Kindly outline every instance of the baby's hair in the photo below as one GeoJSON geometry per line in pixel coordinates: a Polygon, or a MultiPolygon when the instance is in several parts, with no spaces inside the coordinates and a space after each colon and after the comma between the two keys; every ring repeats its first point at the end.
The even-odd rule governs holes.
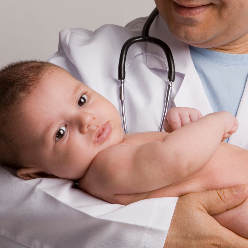
{"type": "Polygon", "coordinates": [[[32,87],[37,85],[44,72],[48,67],[55,66],[47,62],[38,61],[34,60],[28,61],[22,61],[13,63],[8,65],[4,67],[0,70],[0,111],[3,111],[7,109],[17,101],[23,93],[30,93],[32,87]]]}
{"type": "Polygon", "coordinates": [[[59,67],[50,63],[46,62],[33,60],[23,61],[13,63],[6,66],[0,69],[0,162],[16,169],[20,167],[16,165],[18,159],[15,142],[11,140],[11,135],[7,131],[8,124],[10,119],[15,119],[11,110],[13,106],[17,106],[25,97],[32,92],[32,89],[38,85],[42,77],[49,67],[59,68],[59,67]]]}

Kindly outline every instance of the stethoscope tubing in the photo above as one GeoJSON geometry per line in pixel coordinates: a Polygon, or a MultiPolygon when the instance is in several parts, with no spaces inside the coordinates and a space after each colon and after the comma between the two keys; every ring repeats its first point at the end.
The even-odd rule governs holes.
{"type": "Polygon", "coordinates": [[[168,62],[168,80],[172,82],[174,82],[175,78],[175,68],[174,61],[171,50],[170,49],[168,45],[164,42],[163,41],[153,37],[148,37],[138,36],[140,37],[135,37],[130,39],[125,42],[123,46],[121,51],[118,69],[118,79],[121,80],[125,80],[125,66],[126,58],[128,50],[130,47],[132,45],[139,42],[147,42],[155,44],[161,47],[165,54],[168,62]]]}
{"type": "Polygon", "coordinates": [[[125,42],[121,50],[119,61],[118,70],[118,78],[121,82],[120,89],[121,112],[122,120],[122,124],[124,133],[127,133],[127,128],[125,110],[125,103],[124,105],[125,97],[124,89],[125,75],[125,66],[127,53],[130,46],[136,43],[141,42],[147,42],[155,44],[159,46],[164,52],[166,56],[168,65],[168,84],[167,88],[162,116],[161,122],[159,127],[159,131],[163,131],[163,123],[166,114],[168,110],[171,95],[172,83],[175,79],[175,66],[173,56],[171,50],[167,44],[161,40],[154,37],[149,37],[149,31],[152,24],[155,19],[159,13],[156,7],[146,21],[143,28],[141,36],[131,38],[125,42]]]}

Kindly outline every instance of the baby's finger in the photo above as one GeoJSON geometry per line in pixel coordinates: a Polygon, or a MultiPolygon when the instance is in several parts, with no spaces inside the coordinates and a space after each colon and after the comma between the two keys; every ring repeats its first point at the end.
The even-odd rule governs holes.
{"type": "Polygon", "coordinates": [[[169,114],[167,119],[168,123],[170,126],[172,130],[173,131],[178,129],[182,127],[181,118],[179,113],[175,111],[171,111],[169,114]]]}
{"type": "Polygon", "coordinates": [[[201,113],[198,111],[191,111],[193,112],[189,113],[190,117],[190,121],[193,122],[197,120],[202,117],[201,113]]]}
{"type": "Polygon", "coordinates": [[[237,119],[235,117],[235,119],[233,127],[229,132],[231,134],[235,133],[237,131],[239,124],[237,119]]]}
{"type": "Polygon", "coordinates": [[[235,117],[235,121],[232,128],[228,131],[230,132],[225,133],[223,136],[222,141],[223,141],[227,138],[231,136],[231,135],[237,131],[239,124],[237,119],[235,117]]]}
{"type": "Polygon", "coordinates": [[[199,111],[197,111],[198,119],[203,117],[202,113],[199,111]]]}
{"type": "Polygon", "coordinates": [[[187,112],[181,112],[180,115],[181,125],[182,127],[191,123],[191,118],[189,113],[187,112]]]}
{"type": "Polygon", "coordinates": [[[163,123],[163,127],[165,132],[172,132],[173,131],[170,125],[169,124],[167,119],[165,118],[164,122],[163,123]]]}

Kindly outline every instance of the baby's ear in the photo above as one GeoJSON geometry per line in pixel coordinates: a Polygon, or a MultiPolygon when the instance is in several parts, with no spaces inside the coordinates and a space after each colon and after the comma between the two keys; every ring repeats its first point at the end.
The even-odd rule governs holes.
{"type": "Polygon", "coordinates": [[[38,168],[35,168],[26,167],[19,169],[17,172],[17,176],[25,180],[36,179],[36,178],[49,177],[49,175],[42,170],[38,168]]]}

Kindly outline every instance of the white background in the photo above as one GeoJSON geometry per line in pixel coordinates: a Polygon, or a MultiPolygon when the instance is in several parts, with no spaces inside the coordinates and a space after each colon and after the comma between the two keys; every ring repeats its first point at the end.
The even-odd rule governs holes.
{"type": "Polygon", "coordinates": [[[135,18],[149,15],[156,6],[153,0],[0,0],[0,68],[8,63],[20,60],[33,59],[45,60],[57,50],[58,38],[59,31],[65,28],[78,28],[82,27],[87,29],[94,30],[104,24],[111,24],[124,25],[135,18]]]}

